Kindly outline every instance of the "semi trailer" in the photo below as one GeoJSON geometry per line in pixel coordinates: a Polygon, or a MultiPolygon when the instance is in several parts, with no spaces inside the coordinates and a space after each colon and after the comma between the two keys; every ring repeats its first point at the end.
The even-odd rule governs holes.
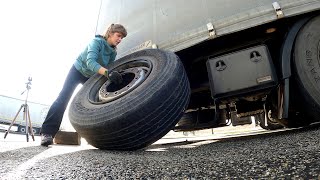
{"type": "Polygon", "coordinates": [[[105,0],[101,2],[96,34],[104,34],[107,27],[113,23],[121,23],[128,29],[128,35],[117,48],[117,60],[107,68],[121,73],[124,80],[122,84],[118,85],[112,83],[104,77],[98,74],[90,78],[83,86],[71,103],[69,111],[69,118],[76,131],[92,145],[101,149],[124,150],[133,150],[143,148],[158,140],[171,130],[178,131],[187,131],[219,127],[231,125],[238,126],[250,123],[253,116],[262,127],[269,130],[292,127],[303,127],[320,120],[320,0],[314,0],[174,0],[139,0],[135,1],[125,0],[112,1],[105,0]]]}
{"type": "MultiPolygon", "coordinates": [[[[23,121],[23,109],[24,111],[23,107],[19,113],[19,110],[24,103],[25,105],[25,100],[20,99],[7,96],[3,95],[0,95],[0,126],[2,130],[8,130],[9,125],[11,124],[16,115],[17,115],[16,119],[15,119],[14,123],[10,129],[11,131],[21,133],[25,133],[26,131],[26,123],[24,119],[23,121]]],[[[46,116],[50,106],[45,104],[34,102],[28,101],[27,103],[29,107],[30,118],[32,126],[32,130],[35,135],[36,133],[36,135],[40,133],[41,126],[46,116]]]]}

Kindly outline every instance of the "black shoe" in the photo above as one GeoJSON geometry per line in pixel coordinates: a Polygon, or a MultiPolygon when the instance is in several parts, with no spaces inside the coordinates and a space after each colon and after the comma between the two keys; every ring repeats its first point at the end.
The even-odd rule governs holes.
{"type": "Polygon", "coordinates": [[[53,139],[52,135],[46,134],[42,134],[41,137],[41,145],[44,146],[52,145],[53,143],[53,139]]]}

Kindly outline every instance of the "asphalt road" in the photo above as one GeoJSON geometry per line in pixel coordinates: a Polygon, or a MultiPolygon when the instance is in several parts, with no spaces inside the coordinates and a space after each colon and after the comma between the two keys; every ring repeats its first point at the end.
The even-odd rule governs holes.
{"type": "Polygon", "coordinates": [[[39,146],[40,139],[37,135],[35,142],[27,142],[24,135],[9,134],[7,138],[3,140],[3,133],[0,133],[0,179],[320,179],[320,127],[316,126],[300,129],[264,134],[264,131],[244,132],[249,136],[243,137],[232,137],[235,133],[219,135],[193,136],[189,138],[169,138],[161,140],[145,149],[132,152],[104,151],[94,148],[85,142],[80,146],[54,145],[47,148],[39,146]]]}

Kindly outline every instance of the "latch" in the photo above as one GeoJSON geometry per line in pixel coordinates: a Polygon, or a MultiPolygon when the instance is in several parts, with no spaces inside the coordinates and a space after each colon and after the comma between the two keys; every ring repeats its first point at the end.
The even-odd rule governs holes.
{"type": "Polygon", "coordinates": [[[273,2],[272,4],[275,11],[278,19],[285,17],[284,16],[284,14],[280,5],[278,2],[273,2]]]}
{"type": "Polygon", "coordinates": [[[212,23],[207,23],[207,28],[209,33],[209,37],[211,38],[215,38],[216,36],[216,32],[212,23]]]}

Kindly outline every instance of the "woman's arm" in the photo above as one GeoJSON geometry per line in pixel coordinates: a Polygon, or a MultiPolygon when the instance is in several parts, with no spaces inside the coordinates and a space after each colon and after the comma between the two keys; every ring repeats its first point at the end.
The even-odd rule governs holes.
{"type": "Polygon", "coordinates": [[[104,73],[106,69],[101,66],[97,61],[98,59],[99,53],[102,49],[101,44],[95,39],[94,39],[89,43],[87,51],[87,55],[86,60],[87,68],[94,72],[96,72],[100,74],[104,75],[104,73]]]}

